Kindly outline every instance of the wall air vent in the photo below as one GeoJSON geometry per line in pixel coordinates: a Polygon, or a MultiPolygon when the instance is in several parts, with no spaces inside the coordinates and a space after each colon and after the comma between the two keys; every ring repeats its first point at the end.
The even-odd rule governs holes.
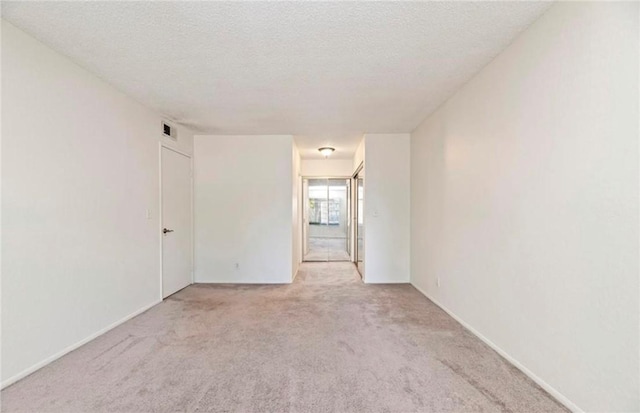
{"type": "Polygon", "coordinates": [[[166,121],[162,121],[162,128],[163,136],[177,141],[177,130],[175,126],[170,123],[166,121]]]}

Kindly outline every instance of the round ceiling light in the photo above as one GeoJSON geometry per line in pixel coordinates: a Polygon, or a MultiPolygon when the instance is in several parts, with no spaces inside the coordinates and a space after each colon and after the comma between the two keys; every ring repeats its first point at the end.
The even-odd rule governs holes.
{"type": "Polygon", "coordinates": [[[318,149],[321,154],[326,158],[328,158],[335,150],[335,148],[331,147],[322,147],[318,149]]]}

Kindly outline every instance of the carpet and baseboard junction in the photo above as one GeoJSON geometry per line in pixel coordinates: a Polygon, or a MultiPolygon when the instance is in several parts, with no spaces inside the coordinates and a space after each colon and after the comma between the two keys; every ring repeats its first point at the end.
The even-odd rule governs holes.
{"type": "Polygon", "coordinates": [[[383,285],[364,285],[351,263],[308,263],[302,265],[293,284],[285,285],[247,285],[195,284],[175,294],[154,307],[68,354],[2,391],[2,412],[385,412],[566,412],[565,408],[535,383],[453,319],[409,284],[383,285]]]}

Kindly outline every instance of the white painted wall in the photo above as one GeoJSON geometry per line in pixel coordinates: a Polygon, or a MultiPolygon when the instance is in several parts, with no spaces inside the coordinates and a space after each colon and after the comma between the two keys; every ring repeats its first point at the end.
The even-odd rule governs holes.
{"type": "Polygon", "coordinates": [[[293,167],[292,163],[293,139],[291,135],[236,136],[224,135],[196,135],[194,145],[195,237],[195,282],[262,283],[289,283],[292,279],[293,245],[292,206],[293,192],[292,185],[293,167]]]}
{"type": "Polygon", "coordinates": [[[303,159],[301,162],[301,175],[307,177],[350,177],[353,173],[353,160],[347,159],[324,159],[320,160],[312,159],[303,159]]]}
{"type": "MultiPolygon", "coordinates": [[[[638,62],[639,44],[638,3],[558,3],[521,35],[506,50],[413,132],[411,139],[412,283],[519,364],[571,407],[594,411],[639,411],[638,156],[638,62]]],[[[367,151],[367,178],[373,172],[367,151]]]]}
{"type": "MultiPolygon", "coordinates": [[[[2,384],[7,385],[127,317],[158,302],[160,298],[159,147],[161,132],[161,117],[132,100],[109,85],[6,22],[2,21],[2,219],[2,384]]],[[[191,151],[192,132],[181,128],[179,147],[191,151]]]]}
{"type": "Polygon", "coordinates": [[[353,174],[357,169],[365,160],[364,142],[364,138],[363,138],[356,150],[354,155],[352,168],[353,174]]]}
{"type": "Polygon", "coordinates": [[[407,283],[410,279],[410,134],[367,134],[364,138],[364,157],[366,158],[364,188],[364,235],[364,262],[365,272],[364,279],[366,283],[407,283]]]}
{"type": "Polygon", "coordinates": [[[292,189],[292,281],[297,274],[298,268],[302,260],[302,232],[301,222],[302,218],[301,214],[302,202],[301,160],[300,153],[294,141],[292,147],[292,177],[291,181],[292,189]]]}

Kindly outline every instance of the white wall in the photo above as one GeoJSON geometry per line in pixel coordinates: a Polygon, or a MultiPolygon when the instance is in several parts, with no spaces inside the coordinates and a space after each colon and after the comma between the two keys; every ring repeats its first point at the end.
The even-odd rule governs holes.
{"type": "Polygon", "coordinates": [[[364,142],[364,138],[363,138],[358,146],[354,155],[353,163],[352,168],[353,174],[357,169],[365,160],[364,142]]]}
{"type": "Polygon", "coordinates": [[[365,177],[364,182],[364,263],[365,270],[364,279],[366,283],[407,283],[410,278],[410,165],[410,134],[367,134],[364,138],[365,177]]]}
{"type": "MultiPolygon", "coordinates": [[[[159,144],[161,133],[161,117],[6,22],[2,21],[2,222],[2,384],[7,385],[120,320],[159,301],[161,295],[159,259],[159,144]]],[[[179,131],[181,149],[190,151],[193,133],[183,129],[179,131]]]]}
{"type": "Polygon", "coordinates": [[[557,3],[450,100],[413,132],[411,139],[412,282],[543,383],[569,406],[590,411],[639,411],[638,198],[638,29],[638,3],[557,3]]]}
{"type": "Polygon", "coordinates": [[[293,139],[290,135],[240,136],[210,135],[196,135],[194,145],[195,239],[195,282],[262,283],[289,283],[292,279],[293,246],[292,201],[294,196],[292,183],[293,169],[292,161],[293,139]]]}
{"type": "Polygon", "coordinates": [[[325,159],[321,160],[311,159],[303,159],[301,162],[301,175],[307,177],[350,177],[353,173],[353,160],[347,159],[325,159]]]}

